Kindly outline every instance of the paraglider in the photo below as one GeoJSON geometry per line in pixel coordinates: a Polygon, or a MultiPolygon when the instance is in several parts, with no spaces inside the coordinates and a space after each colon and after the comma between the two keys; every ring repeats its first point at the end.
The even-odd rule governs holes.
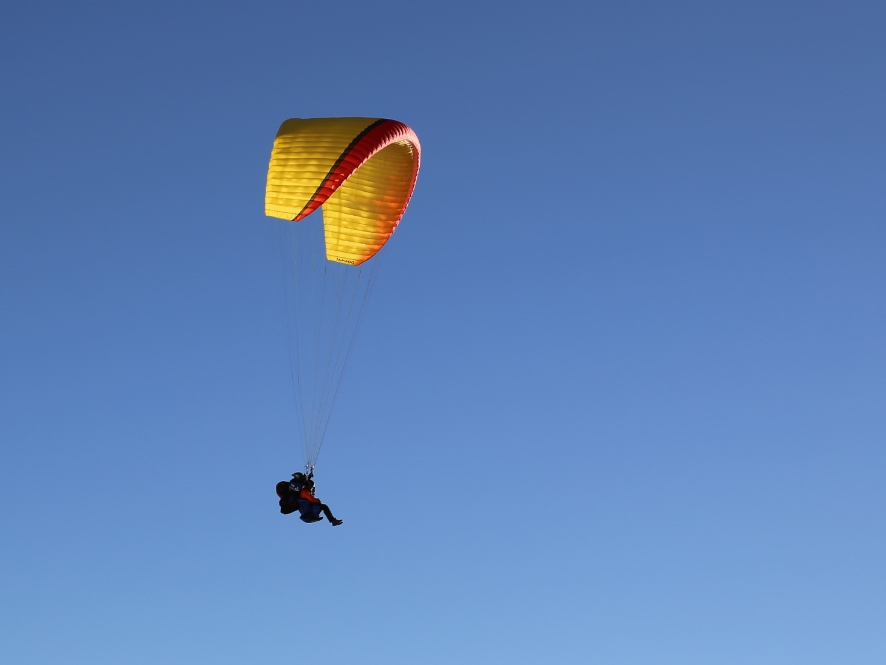
{"type": "Polygon", "coordinates": [[[327,520],[334,526],[342,525],[343,521],[335,518],[327,505],[321,502],[315,495],[315,487],[311,474],[307,475],[298,472],[293,474],[292,481],[282,481],[276,484],[276,490],[279,500],[280,509],[282,514],[290,514],[298,510],[302,521],[309,523],[317,522],[322,520],[321,513],[326,516],[327,520]]]}
{"type": "Polygon", "coordinates": [[[285,320],[298,435],[304,449],[305,483],[296,493],[291,482],[277,483],[282,513],[300,510],[303,521],[319,521],[322,512],[333,525],[340,523],[313,494],[312,476],[350,355],[379,268],[382,251],[402,218],[412,194],[420,166],[420,144],[414,131],[399,121],[372,118],[287,119],[277,132],[268,169],[265,200],[265,215],[289,220],[278,229],[284,273],[285,320]],[[307,514],[294,506],[301,501],[308,504],[307,514]]]}

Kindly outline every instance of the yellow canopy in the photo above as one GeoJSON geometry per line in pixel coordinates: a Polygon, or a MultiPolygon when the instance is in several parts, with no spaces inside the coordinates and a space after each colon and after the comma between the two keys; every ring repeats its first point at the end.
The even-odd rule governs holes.
{"type": "Polygon", "coordinates": [[[405,211],[415,185],[420,163],[420,144],[414,132],[404,124],[393,120],[366,118],[317,118],[313,119],[289,119],[282,124],[275,139],[267,176],[265,214],[298,222],[322,205],[327,260],[358,266],[376,254],[392,234],[405,211]]]}

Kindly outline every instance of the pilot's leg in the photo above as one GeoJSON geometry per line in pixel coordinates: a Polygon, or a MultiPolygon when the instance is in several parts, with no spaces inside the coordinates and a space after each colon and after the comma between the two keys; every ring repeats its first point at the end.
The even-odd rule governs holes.
{"type": "Polygon", "coordinates": [[[335,518],[332,514],[329,508],[326,504],[321,503],[320,506],[322,510],[326,517],[332,525],[336,526],[342,523],[342,521],[335,518]]]}

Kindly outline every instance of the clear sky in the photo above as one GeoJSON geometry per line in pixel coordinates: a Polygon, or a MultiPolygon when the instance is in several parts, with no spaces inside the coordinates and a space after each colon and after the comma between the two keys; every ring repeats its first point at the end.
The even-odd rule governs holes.
{"type": "Polygon", "coordinates": [[[359,2],[11,2],[0,7],[0,659],[15,664],[448,664],[881,664],[886,661],[886,224],[886,4],[879,2],[359,2]],[[273,234],[263,212],[264,180],[274,133],[286,117],[351,116],[392,117],[413,126],[423,144],[423,161],[415,195],[385,258],[318,466],[318,493],[346,523],[307,525],[279,514],[273,485],[300,467],[273,234]]]}

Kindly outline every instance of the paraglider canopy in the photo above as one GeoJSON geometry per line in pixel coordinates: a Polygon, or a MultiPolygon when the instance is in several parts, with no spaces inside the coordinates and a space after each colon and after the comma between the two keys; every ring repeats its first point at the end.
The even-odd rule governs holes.
{"type": "Polygon", "coordinates": [[[291,119],[284,122],[277,133],[268,171],[265,205],[266,215],[298,222],[322,206],[325,232],[326,258],[331,261],[357,266],[375,255],[393,233],[406,208],[415,185],[420,163],[420,144],[414,132],[404,124],[393,120],[364,118],[319,118],[315,119],[291,119]]]}

